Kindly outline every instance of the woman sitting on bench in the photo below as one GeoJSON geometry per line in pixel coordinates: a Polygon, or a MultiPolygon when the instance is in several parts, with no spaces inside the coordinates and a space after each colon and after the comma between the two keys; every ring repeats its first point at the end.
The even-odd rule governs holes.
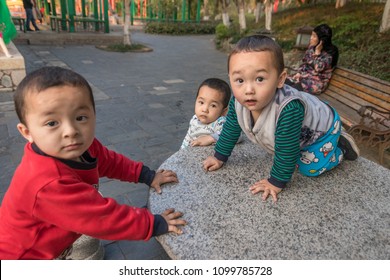
{"type": "Polygon", "coordinates": [[[333,70],[336,66],[338,61],[338,48],[332,44],[332,29],[326,24],[322,24],[316,27],[315,27],[311,35],[309,46],[299,67],[296,74],[290,76],[286,79],[285,83],[301,91],[304,91],[313,94],[319,94],[325,91],[332,75],[333,70]]]}

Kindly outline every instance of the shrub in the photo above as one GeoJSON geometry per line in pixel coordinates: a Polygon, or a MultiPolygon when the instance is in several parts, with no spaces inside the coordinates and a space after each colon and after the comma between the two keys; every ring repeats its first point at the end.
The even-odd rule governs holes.
{"type": "Polygon", "coordinates": [[[193,34],[214,34],[215,32],[216,22],[202,22],[198,23],[192,22],[179,22],[168,21],[164,22],[148,22],[145,27],[145,33],[158,34],[180,35],[193,34]]]}

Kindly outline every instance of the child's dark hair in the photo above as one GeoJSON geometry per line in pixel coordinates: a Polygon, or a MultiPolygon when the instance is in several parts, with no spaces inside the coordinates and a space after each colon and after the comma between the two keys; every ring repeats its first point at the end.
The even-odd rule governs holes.
{"type": "Polygon", "coordinates": [[[91,100],[94,111],[95,107],[94,99],[91,87],[85,79],[79,74],[71,70],[59,67],[44,67],[34,71],[26,76],[21,82],[18,86],[14,95],[14,99],[15,109],[19,119],[21,123],[26,124],[26,105],[25,103],[26,95],[30,93],[37,94],[40,92],[52,87],[65,86],[70,86],[74,87],[83,88],[87,91],[91,100]]]}
{"type": "Polygon", "coordinates": [[[231,56],[238,53],[247,52],[254,52],[269,51],[274,57],[273,62],[274,60],[274,65],[280,75],[283,72],[285,67],[284,64],[283,52],[280,46],[271,38],[267,36],[261,35],[251,35],[253,36],[248,36],[241,39],[237,42],[234,48],[231,52],[228,59],[228,73],[229,71],[229,65],[231,56]]]}
{"type": "Polygon", "coordinates": [[[201,88],[201,87],[206,86],[218,91],[223,95],[223,105],[225,109],[228,106],[231,95],[231,92],[229,84],[221,79],[217,78],[208,78],[201,83],[198,89],[196,97],[198,97],[199,92],[201,88]]]}

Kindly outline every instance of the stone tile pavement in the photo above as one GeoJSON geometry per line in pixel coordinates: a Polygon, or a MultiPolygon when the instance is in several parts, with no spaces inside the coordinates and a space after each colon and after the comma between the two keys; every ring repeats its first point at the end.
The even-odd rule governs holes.
{"type": "MultiPolygon", "coordinates": [[[[54,65],[71,68],[85,77],[92,85],[96,99],[97,119],[97,137],[107,146],[136,160],[141,161],[151,168],[156,169],[170,156],[178,150],[187,130],[189,121],[193,114],[196,89],[201,82],[208,77],[217,77],[227,80],[226,66],[227,58],[225,54],[214,49],[213,36],[182,36],[178,37],[149,35],[137,31],[132,33],[133,42],[144,44],[152,48],[153,52],[141,53],[120,53],[103,51],[92,45],[31,45],[14,43],[25,59],[26,71],[30,72],[45,65],[54,65]]],[[[0,92],[0,201],[1,201],[12,177],[13,173],[21,158],[25,141],[16,130],[17,118],[13,108],[12,92],[0,92]]],[[[113,260],[126,259],[170,259],[158,242],[154,238],[147,242],[139,241],[104,241],[106,253],[104,258],[113,260]]],[[[132,184],[104,179],[101,182],[101,189],[103,194],[114,198],[121,202],[141,207],[146,205],[148,200],[148,186],[141,184],[132,184]]]]}

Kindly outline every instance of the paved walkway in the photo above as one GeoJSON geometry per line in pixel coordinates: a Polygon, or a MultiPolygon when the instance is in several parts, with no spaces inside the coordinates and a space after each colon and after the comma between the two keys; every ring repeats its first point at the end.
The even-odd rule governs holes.
{"type": "MultiPolygon", "coordinates": [[[[109,147],[138,161],[142,161],[151,168],[156,169],[170,156],[178,150],[187,130],[189,121],[193,114],[195,95],[198,85],[206,78],[214,76],[227,80],[226,55],[216,50],[212,41],[213,36],[183,36],[179,37],[148,35],[138,31],[132,33],[132,39],[137,43],[144,43],[155,51],[146,53],[127,53],[105,52],[92,45],[30,45],[14,43],[25,58],[26,70],[30,72],[45,65],[54,65],[68,67],[83,75],[92,85],[96,96],[97,122],[97,137],[109,147]]],[[[12,177],[14,171],[20,160],[25,142],[16,130],[17,118],[13,109],[12,92],[0,92],[0,201],[1,201],[12,177]]],[[[106,259],[170,259],[154,238],[148,242],[133,242],[125,241],[113,242],[105,241],[106,259]]],[[[148,187],[142,184],[138,185],[103,179],[101,183],[101,189],[104,195],[116,198],[120,202],[142,207],[148,202],[148,187]]]]}

